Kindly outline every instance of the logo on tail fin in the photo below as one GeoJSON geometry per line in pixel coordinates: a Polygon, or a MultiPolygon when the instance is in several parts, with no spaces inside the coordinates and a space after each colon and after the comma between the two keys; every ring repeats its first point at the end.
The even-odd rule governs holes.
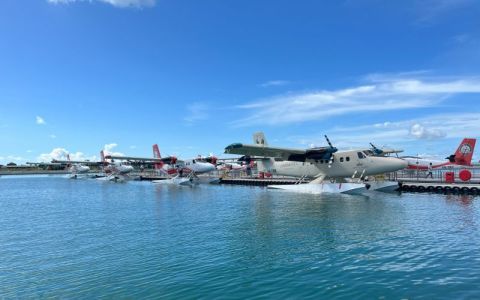
{"type": "Polygon", "coordinates": [[[472,152],[471,146],[468,144],[462,144],[460,148],[460,152],[464,155],[468,154],[472,152]]]}
{"type": "Polygon", "coordinates": [[[473,156],[474,148],[475,150],[476,139],[466,138],[461,142],[461,143],[458,148],[454,155],[454,161],[456,164],[463,165],[471,165],[471,161],[473,156]]]}

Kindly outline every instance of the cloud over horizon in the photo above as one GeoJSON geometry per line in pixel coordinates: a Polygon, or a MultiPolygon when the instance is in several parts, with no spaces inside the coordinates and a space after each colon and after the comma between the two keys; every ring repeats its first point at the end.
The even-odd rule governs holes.
{"type": "Polygon", "coordinates": [[[358,125],[354,127],[343,126],[339,126],[325,130],[317,135],[304,135],[292,136],[288,138],[289,141],[301,145],[325,145],[323,134],[327,134],[335,145],[340,148],[367,147],[371,142],[379,146],[386,145],[392,146],[398,148],[402,148],[406,145],[410,145],[420,141],[424,144],[432,143],[438,141],[448,139],[461,141],[464,137],[476,138],[480,129],[480,112],[475,113],[463,113],[437,114],[424,117],[404,120],[380,123],[358,125]]]}
{"type": "Polygon", "coordinates": [[[70,155],[70,159],[76,161],[83,161],[87,160],[92,161],[96,161],[97,157],[93,155],[94,156],[88,156],[81,152],[70,152],[64,148],[58,147],[53,149],[50,153],[45,153],[41,154],[37,157],[37,161],[40,162],[50,162],[53,160],[67,160],[67,155],[70,155]]]}
{"type": "Polygon", "coordinates": [[[423,78],[411,75],[411,77],[375,74],[375,76],[367,76],[368,84],[361,85],[335,90],[324,90],[276,96],[236,107],[246,111],[248,116],[232,122],[233,127],[241,127],[259,125],[281,125],[321,120],[337,116],[363,112],[376,112],[422,108],[436,106],[448,98],[457,94],[480,93],[480,77],[449,78],[437,77],[423,78]]]}

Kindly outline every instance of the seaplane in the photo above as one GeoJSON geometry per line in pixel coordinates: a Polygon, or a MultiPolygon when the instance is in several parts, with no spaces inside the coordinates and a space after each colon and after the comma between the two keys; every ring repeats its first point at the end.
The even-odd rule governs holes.
{"type": "Polygon", "coordinates": [[[385,147],[379,148],[375,145],[372,143],[370,143],[371,148],[369,149],[364,150],[365,153],[370,156],[388,156],[394,154],[398,157],[398,154],[403,152],[405,150],[401,149],[387,148],[385,147]]]}
{"type": "Polygon", "coordinates": [[[185,185],[203,182],[209,182],[219,179],[199,178],[197,175],[208,173],[215,170],[215,165],[198,158],[181,160],[174,156],[170,156],[162,158],[157,143],[153,147],[153,158],[143,157],[116,156],[110,155],[106,158],[121,160],[151,163],[153,164],[158,173],[165,175],[167,179],[155,180],[151,182],[159,184],[170,184],[185,185]]]}
{"type": "Polygon", "coordinates": [[[158,184],[166,184],[189,185],[201,183],[211,183],[215,182],[220,179],[216,177],[202,176],[200,177],[197,175],[206,174],[216,170],[215,162],[208,162],[201,158],[193,158],[191,159],[177,159],[175,166],[177,170],[177,174],[175,177],[164,180],[155,180],[151,182],[158,184]]]}
{"type": "Polygon", "coordinates": [[[472,159],[476,143],[476,138],[464,138],[458,147],[455,153],[447,157],[446,157],[444,161],[438,160],[434,160],[420,157],[410,156],[406,156],[400,157],[408,162],[407,170],[424,170],[444,168],[462,168],[466,166],[472,166],[472,159]]]}
{"type": "Polygon", "coordinates": [[[72,161],[70,158],[70,154],[67,154],[67,159],[66,161],[58,160],[52,160],[52,163],[57,164],[66,164],[67,169],[70,171],[68,178],[73,179],[81,178],[86,177],[85,175],[90,171],[90,167],[85,164],[92,163],[88,161],[72,161]]]}
{"type": "Polygon", "coordinates": [[[263,132],[254,133],[254,144],[235,143],[225,147],[225,153],[243,155],[247,157],[252,157],[256,160],[259,171],[266,171],[272,174],[297,177],[301,179],[314,178],[307,184],[275,185],[269,185],[268,188],[285,190],[295,192],[316,194],[331,193],[362,194],[369,189],[381,191],[388,191],[398,188],[397,182],[365,182],[366,177],[400,170],[407,167],[407,162],[395,157],[368,155],[364,150],[352,150],[340,151],[332,144],[326,135],[325,137],[329,146],[306,149],[297,149],[274,147],[268,146],[263,132]]]}
{"type": "Polygon", "coordinates": [[[129,174],[135,169],[128,163],[115,161],[116,158],[121,159],[124,158],[120,156],[116,156],[106,155],[102,149],[100,153],[102,167],[105,177],[97,178],[100,180],[112,181],[117,182],[123,182],[129,179],[129,174]],[[107,161],[108,158],[111,161],[107,161]]]}

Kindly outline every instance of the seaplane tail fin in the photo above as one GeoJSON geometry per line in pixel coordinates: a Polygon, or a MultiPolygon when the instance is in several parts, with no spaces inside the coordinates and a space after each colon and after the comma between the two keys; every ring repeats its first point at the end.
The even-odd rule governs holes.
{"type": "Polygon", "coordinates": [[[257,132],[253,134],[253,138],[254,144],[258,145],[267,146],[269,146],[268,145],[267,141],[263,132],[257,132]]]}
{"type": "MultiPolygon", "coordinates": [[[[160,151],[157,143],[152,146],[153,150],[153,154],[154,158],[156,158],[160,159],[161,157],[160,151]]],[[[163,165],[163,163],[155,163],[154,166],[156,170],[162,169],[163,165]]]]}
{"type": "Polygon", "coordinates": [[[454,155],[454,161],[456,164],[463,165],[471,165],[471,163],[475,147],[476,141],[476,139],[470,138],[464,138],[462,142],[460,144],[454,155]]]}
{"type": "Polygon", "coordinates": [[[153,154],[154,158],[161,158],[160,150],[159,149],[158,144],[154,144],[153,147],[153,154]]]}

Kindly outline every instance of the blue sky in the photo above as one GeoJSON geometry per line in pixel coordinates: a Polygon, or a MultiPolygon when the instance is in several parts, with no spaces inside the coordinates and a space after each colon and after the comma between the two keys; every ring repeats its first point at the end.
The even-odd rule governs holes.
{"type": "Polygon", "coordinates": [[[163,154],[173,154],[185,157],[222,153],[225,146],[234,142],[250,142],[253,131],[264,131],[270,144],[292,147],[305,147],[324,144],[323,135],[327,134],[335,145],[342,148],[367,146],[368,142],[406,149],[406,154],[425,154],[442,157],[454,151],[463,136],[480,137],[480,3],[474,0],[400,1],[361,0],[319,1],[248,0],[244,1],[212,0],[199,1],[141,0],[2,0],[0,4],[0,163],[46,160],[69,151],[76,158],[96,159],[100,149],[131,155],[150,156],[152,143],[158,143],[163,154]]]}

